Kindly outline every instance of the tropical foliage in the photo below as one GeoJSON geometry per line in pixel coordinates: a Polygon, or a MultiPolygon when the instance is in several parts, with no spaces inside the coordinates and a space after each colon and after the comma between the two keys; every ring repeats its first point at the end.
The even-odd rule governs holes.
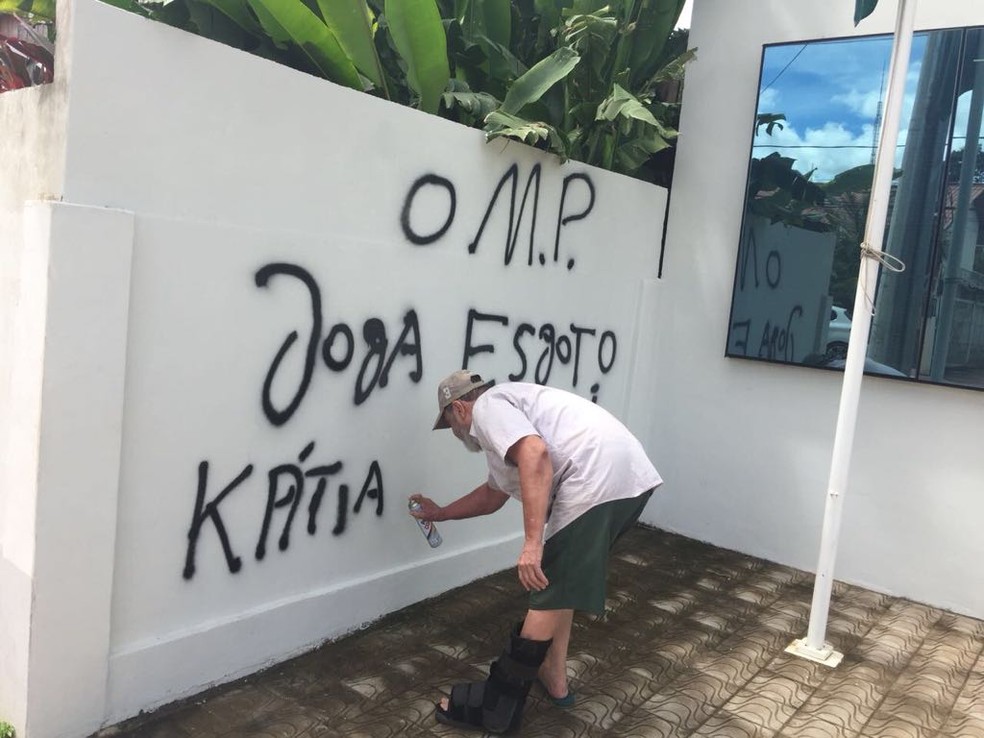
{"type": "Polygon", "coordinates": [[[0,13],[8,13],[21,16],[34,16],[41,20],[54,20],[56,0],[0,0],[0,13]]]}
{"type": "Polygon", "coordinates": [[[686,33],[673,33],[684,0],[611,0],[607,3],[575,0],[566,7],[549,7],[555,14],[542,13],[537,20],[540,28],[531,64],[509,85],[500,103],[487,114],[484,127],[490,139],[506,136],[552,151],[562,158],[572,158],[625,174],[660,181],[666,173],[657,156],[671,147],[679,121],[678,88],[686,64],[695,54],[686,48],[686,33]]]}
{"type": "MultiPolygon", "coordinates": [[[[103,0],[111,4],[363,91],[486,130],[489,139],[507,137],[605,168],[668,184],[679,113],[679,87],[685,64],[694,54],[686,49],[686,34],[673,31],[685,0],[169,0],[103,0]]],[[[50,18],[54,12],[54,0],[0,0],[0,8],[50,18]]]]}
{"type": "Polygon", "coordinates": [[[855,25],[872,13],[877,5],[878,0],[855,0],[855,6],[854,21],[855,25]]]}

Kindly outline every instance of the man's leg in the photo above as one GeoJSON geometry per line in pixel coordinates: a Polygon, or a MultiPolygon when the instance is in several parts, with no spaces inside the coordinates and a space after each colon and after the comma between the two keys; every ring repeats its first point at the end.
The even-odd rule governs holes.
{"type": "Polygon", "coordinates": [[[562,609],[558,610],[529,610],[521,632],[522,637],[539,641],[554,640],[539,671],[539,677],[550,695],[556,698],[566,697],[570,691],[567,682],[566,662],[571,633],[574,609],[562,609]]]}

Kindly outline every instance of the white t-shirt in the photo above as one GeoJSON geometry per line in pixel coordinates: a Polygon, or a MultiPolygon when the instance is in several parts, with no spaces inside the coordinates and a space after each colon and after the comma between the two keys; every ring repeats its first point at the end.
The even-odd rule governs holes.
{"type": "Polygon", "coordinates": [[[485,452],[489,469],[489,485],[521,501],[518,468],[506,460],[506,452],[524,436],[538,435],[546,444],[553,470],[551,495],[545,539],[550,537],[592,507],[609,501],[634,497],[661,484],[662,480],[639,442],[621,422],[601,407],[570,392],[529,383],[504,383],[488,390],[474,402],[470,432],[485,452]]]}

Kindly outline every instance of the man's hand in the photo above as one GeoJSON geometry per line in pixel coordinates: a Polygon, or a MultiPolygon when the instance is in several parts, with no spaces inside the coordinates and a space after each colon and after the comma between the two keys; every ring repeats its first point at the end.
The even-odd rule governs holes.
{"type": "Polygon", "coordinates": [[[541,568],[543,549],[543,543],[526,542],[519,558],[517,567],[519,580],[524,588],[528,591],[540,591],[550,585],[541,568]]]}
{"type": "Polygon", "coordinates": [[[434,522],[443,520],[442,513],[443,508],[430,499],[419,494],[413,494],[409,499],[420,504],[421,509],[414,511],[410,511],[411,516],[426,522],[434,522]]]}

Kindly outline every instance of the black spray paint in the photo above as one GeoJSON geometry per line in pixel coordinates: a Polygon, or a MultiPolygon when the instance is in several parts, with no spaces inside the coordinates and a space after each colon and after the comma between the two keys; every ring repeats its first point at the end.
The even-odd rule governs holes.
{"type": "MultiPolygon", "coordinates": [[[[271,396],[271,390],[285,356],[298,339],[298,331],[290,331],[271,362],[262,386],[261,403],[264,414],[273,425],[282,426],[291,418],[301,404],[311,383],[319,353],[323,363],[331,372],[338,373],[345,371],[354,359],[357,346],[353,331],[345,322],[333,324],[322,343],[322,328],[323,324],[321,291],[316,280],[303,268],[293,264],[273,263],[263,267],[257,272],[255,280],[258,287],[266,287],[273,276],[283,275],[294,278],[306,289],[310,303],[310,330],[304,352],[304,366],[290,402],[284,407],[278,409],[271,396]]],[[[399,357],[413,357],[415,361],[407,376],[416,384],[421,380],[423,373],[420,332],[416,311],[410,308],[403,316],[401,333],[390,351],[386,325],[378,318],[369,318],[364,322],[362,330],[362,349],[364,353],[355,383],[353,401],[358,406],[367,400],[376,387],[386,388],[394,362],[399,357]]]]}
{"type": "MultiPolygon", "coordinates": [[[[277,542],[280,551],[286,551],[290,545],[290,537],[296,514],[305,497],[306,487],[313,483],[315,488],[307,505],[307,533],[313,536],[317,531],[318,512],[331,479],[343,471],[343,463],[339,461],[303,468],[315,447],[313,440],[298,454],[297,463],[291,462],[275,465],[268,472],[263,520],[254,553],[256,561],[263,560],[267,553],[267,542],[271,526],[278,511],[286,509],[277,542]]],[[[199,466],[198,487],[194,512],[187,536],[188,540],[183,577],[190,580],[195,576],[197,547],[205,523],[210,522],[218,536],[229,571],[234,574],[242,570],[242,558],[235,554],[219,506],[252,475],[255,465],[249,464],[213,498],[206,503],[209,480],[209,461],[202,461],[199,466]]],[[[382,472],[378,461],[373,460],[366,472],[359,496],[352,508],[353,515],[359,513],[366,498],[375,501],[375,515],[381,518],[384,508],[384,489],[382,472]]],[[[349,486],[341,482],[338,486],[335,522],[331,535],[339,536],[346,530],[349,507],[349,486]]]]}
{"type": "MultiPolygon", "coordinates": [[[[542,169],[540,164],[535,164],[528,175],[517,212],[517,202],[520,174],[518,165],[514,163],[503,174],[492,193],[477,231],[468,244],[468,254],[476,254],[491,216],[508,184],[509,188],[508,209],[509,214],[504,243],[504,265],[512,263],[528,204],[530,209],[529,237],[526,258],[527,266],[533,266],[535,253],[539,264],[546,265],[548,257],[545,249],[536,249],[536,224],[539,210],[542,169]]],[[[416,245],[429,245],[441,239],[449,229],[455,217],[457,198],[455,186],[449,179],[433,174],[427,174],[418,178],[409,189],[404,201],[400,217],[403,233],[409,242],[416,245]],[[440,186],[449,192],[448,211],[442,226],[431,234],[420,234],[414,230],[411,223],[415,198],[424,186],[440,186]]],[[[588,217],[593,209],[596,197],[595,185],[587,173],[575,173],[564,177],[557,214],[552,253],[553,264],[561,261],[561,238],[563,229],[570,224],[588,217]]],[[[567,270],[572,270],[576,264],[574,258],[570,257],[565,262],[567,270]]]]}

